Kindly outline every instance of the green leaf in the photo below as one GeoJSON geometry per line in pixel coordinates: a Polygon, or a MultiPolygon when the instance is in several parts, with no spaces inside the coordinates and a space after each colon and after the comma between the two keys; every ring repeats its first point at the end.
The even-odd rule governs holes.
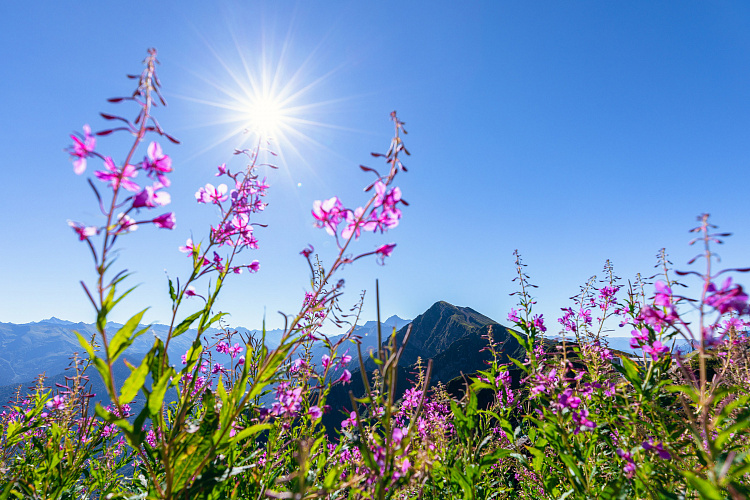
{"type": "Polygon", "coordinates": [[[145,328],[133,335],[133,333],[139,325],[144,314],[148,308],[146,308],[129,319],[115,334],[110,341],[107,355],[111,361],[116,360],[127,347],[129,347],[136,338],[146,332],[149,328],[145,328]]]}
{"type": "Polygon", "coordinates": [[[177,300],[177,296],[176,293],[172,280],[168,278],[169,290],[169,294],[171,299],[173,303],[177,300]]]}
{"type": "Polygon", "coordinates": [[[160,414],[163,401],[168,383],[172,375],[168,369],[161,377],[156,384],[152,385],[152,391],[148,398],[148,403],[149,412],[153,415],[160,414]]]}
{"type": "Polygon", "coordinates": [[[131,402],[137,394],[140,389],[144,386],[147,375],[149,371],[149,361],[147,356],[142,361],[138,368],[132,371],[130,375],[123,384],[120,399],[121,403],[126,404],[131,402]]]}
{"type": "Polygon", "coordinates": [[[268,429],[274,427],[270,424],[265,423],[263,424],[256,424],[244,429],[241,431],[235,434],[236,435],[232,438],[233,442],[238,443],[247,438],[268,429]]]}
{"type": "Polygon", "coordinates": [[[712,483],[692,472],[682,470],[681,472],[688,481],[700,494],[702,498],[712,500],[724,500],[725,496],[721,494],[720,490],[715,487],[712,483]]]}
{"type": "Polygon", "coordinates": [[[189,329],[193,322],[201,316],[205,311],[200,311],[191,315],[186,318],[173,330],[172,335],[172,339],[184,333],[189,329]]]}
{"type": "Polygon", "coordinates": [[[81,334],[76,331],[74,331],[74,332],[78,338],[80,344],[86,351],[89,355],[91,359],[97,358],[96,357],[95,352],[93,347],[81,334]]]}

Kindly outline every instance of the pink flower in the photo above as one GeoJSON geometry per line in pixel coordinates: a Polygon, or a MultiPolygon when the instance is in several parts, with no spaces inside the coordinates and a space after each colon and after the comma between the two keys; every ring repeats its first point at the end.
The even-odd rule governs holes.
{"type": "Polygon", "coordinates": [[[255,260],[251,262],[247,267],[249,271],[254,273],[259,271],[260,267],[259,261],[255,260]]]}
{"type": "Polygon", "coordinates": [[[197,296],[196,290],[194,286],[190,285],[185,289],[185,295],[189,297],[197,296]]]}
{"type": "Polygon", "coordinates": [[[218,166],[218,173],[214,175],[218,177],[219,176],[228,174],[229,172],[229,170],[227,168],[225,163],[224,163],[218,166]]]}
{"type": "Polygon", "coordinates": [[[342,420],[341,427],[344,428],[351,427],[355,427],[357,424],[356,414],[353,410],[350,414],[349,418],[348,418],[343,421],[342,420]]]}
{"type": "Polygon", "coordinates": [[[718,310],[721,315],[733,310],[740,314],[744,314],[748,308],[748,295],[743,291],[743,287],[739,285],[732,286],[732,278],[728,277],[722,285],[721,289],[717,288],[714,283],[710,283],[707,290],[713,293],[705,299],[706,304],[718,310]]]}
{"type": "Polygon", "coordinates": [[[385,258],[390,256],[392,252],[396,245],[394,242],[390,244],[386,244],[379,247],[375,251],[379,258],[379,262],[382,264],[385,258]]]}
{"type": "Polygon", "coordinates": [[[209,183],[204,188],[200,188],[195,194],[196,200],[200,203],[211,203],[218,204],[228,199],[226,184],[221,184],[217,187],[215,187],[209,183]]]}
{"type": "Polygon", "coordinates": [[[313,253],[314,249],[312,245],[308,245],[308,247],[301,251],[300,254],[304,256],[305,258],[309,258],[312,253],[313,253]]]}
{"type": "Polygon", "coordinates": [[[661,354],[669,352],[669,348],[661,343],[661,342],[657,340],[651,345],[646,345],[643,347],[643,351],[646,355],[650,355],[653,360],[657,360],[661,354]]]}
{"type": "Polygon", "coordinates": [[[164,186],[160,181],[151,186],[146,186],[144,189],[134,196],[133,201],[133,208],[141,208],[143,207],[152,208],[169,204],[171,200],[170,194],[164,191],[160,191],[164,186]]]}
{"type": "Polygon", "coordinates": [[[81,241],[85,240],[92,236],[96,235],[98,231],[98,228],[94,226],[84,226],[76,222],[68,221],[68,225],[78,234],[80,242],[81,241]]]}
{"type": "Polygon", "coordinates": [[[52,399],[46,403],[46,407],[50,409],[57,410],[63,410],[65,407],[65,396],[55,395],[52,399]]]}
{"type": "Polygon", "coordinates": [[[671,303],[671,299],[672,291],[670,287],[666,285],[667,284],[660,280],[655,283],[656,293],[655,302],[654,302],[656,306],[668,307],[671,303]]]}
{"type": "Polygon", "coordinates": [[[155,225],[160,228],[173,229],[176,225],[176,219],[174,213],[166,213],[159,216],[152,220],[155,225]]]}
{"type": "Polygon", "coordinates": [[[192,254],[194,249],[194,247],[192,239],[187,239],[186,244],[185,246],[180,246],[179,249],[180,252],[192,254]]]}
{"type": "Polygon", "coordinates": [[[313,420],[317,420],[321,417],[323,413],[321,409],[317,406],[311,406],[308,411],[308,416],[313,420]]]}
{"type": "Polygon", "coordinates": [[[374,231],[378,225],[378,221],[368,219],[363,216],[364,212],[364,207],[359,207],[353,211],[355,212],[348,211],[346,214],[347,225],[342,232],[342,238],[349,239],[353,234],[355,238],[359,238],[362,229],[369,231],[374,231]]]}
{"type": "Polygon", "coordinates": [[[131,165],[126,165],[121,171],[115,164],[111,157],[105,157],[105,165],[106,171],[95,171],[95,176],[103,182],[109,182],[112,189],[116,189],[120,186],[124,189],[133,192],[137,191],[141,188],[137,184],[129,179],[136,177],[138,172],[135,166],[131,165]]]}
{"type": "Polygon", "coordinates": [[[87,158],[93,155],[96,143],[95,137],[91,134],[91,130],[88,124],[83,126],[84,136],[83,140],[74,135],[69,136],[74,140],[73,146],[68,149],[72,157],[74,157],[74,171],[77,175],[81,175],[85,171],[87,164],[87,158]]]}
{"type": "Polygon", "coordinates": [[[231,355],[232,358],[234,358],[243,351],[243,348],[237,343],[235,343],[234,347],[229,347],[227,352],[231,355]]]}
{"type": "Polygon", "coordinates": [[[330,368],[331,364],[330,356],[326,354],[324,354],[321,359],[321,364],[324,369],[330,368]]]}
{"type": "Polygon", "coordinates": [[[345,369],[340,377],[336,382],[341,382],[345,384],[350,382],[351,378],[351,373],[347,370],[345,369]]]}
{"type": "Polygon", "coordinates": [[[221,341],[217,344],[216,348],[216,352],[220,353],[229,354],[229,344],[223,341],[221,341]]]}
{"type": "Polygon", "coordinates": [[[328,233],[333,236],[336,235],[338,225],[344,217],[345,209],[337,197],[333,197],[323,201],[315,201],[313,204],[312,216],[316,219],[315,226],[321,228],[325,228],[328,233]]]}
{"type": "Polygon", "coordinates": [[[169,179],[164,174],[168,173],[172,171],[171,163],[171,158],[168,156],[163,154],[161,146],[155,142],[151,142],[147,149],[147,156],[144,160],[142,166],[150,176],[156,176],[163,185],[168,187],[170,183],[169,179]]]}
{"type": "Polygon", "coordinates": [[[119,225],[118,234],[120,233],[131,232],[137,230],[138,226],[133,219],[124,213],[119,213],[117,219],[119,225]]]}

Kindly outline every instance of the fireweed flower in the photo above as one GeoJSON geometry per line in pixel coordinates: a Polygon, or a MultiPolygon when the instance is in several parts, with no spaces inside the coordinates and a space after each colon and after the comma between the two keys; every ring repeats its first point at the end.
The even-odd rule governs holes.
{"type": "Polygon", "coordinates": [[[87,158],[93,156],[94,151],[96,144],[96,138],[91,134],[91,130],[88,124],[83,126],[84,135],[82,139],[74,135],[70,136],[74,143],[68,150],[71,155],[75,160],[73,161],[75,174],[80,175],[85,171],[87,164],[87,158]]]}
{"type": "Polygon", "coordinates": [[[78,234],[80,242],[81,241],[88,239],[88,238],[97,234],[98,230],[97,226],[84,226],[76,222],[68,221],[68,225],[78,234]]]}
{"type": "Polygon", "coordinates": [[[384,264],[385,258],[391,255],[396,244],[385,244],[377,248],[375,252],[379,259],[379,264],[384,264]]]}
{"type": "Polygon", "coordinates": [[[161,215],[155,218],[151,222],[155,225],[160,228],[170,229],[174,229],[176,225],[176,219],[174,213],[170,212],[161,215]]]}
{"type": "Polygon", "coordinates": [[[160,191],[167,185],[157,182],[151,186],[147,186],[141,191],[133,197],[133,208],[153,208],[159,206],[165,206],[171,202],[171,196],[165,191],[160,191]]]}
{"type": "Polygon", "coordinates": [[[321,409],[317,406],[311,406],[308,411],[307,415],[313,420],[317,420],[321,417],[323,413],[321,409]]]}
{"type": "Polygon", "coordinates": [[[46,403],[46,407],[52,410],[63,410],[65,407],[65,396],[55,395],[52,399],[46,403]]]}
{"type": "Polygon", "coordinates": [[[336,382],[341,382],[345,384],[349,383],[351,379],[351,373],[350,371],[345,369],[342,374],[336,382]]]}
{"type": "Polygon", "coordinates": [[[642,446],[646,451],[655,450],[661,459],[665,460],[671,460],[671,454],[663,448],[663,441],[656,441],[652,438],[647,439],[649,440],[643,442],[642,446]]]}
{"type": "Polygon", "coordinates": [[[722,315],[731,311],[735,311],[740,314],[744,314],[748,309],[748,295],[743,291],[743,287],[739,285],[732,286],[732,278],[728,277],[723,283],[721,289],[717,288],[714,283],[710,283],[707,289],[707,291],[713,294],[706,298],[705,303],[719,311],[722,315]]]}
{"type": "Polygon", "coordinates": [[[109,182],[111,188],[116,189],[121,186],[122,188],[132,192],[138,191],[140,187],[130,179],[136,177],[138,172],[136,167],[132,165],[127,165],[121,170],[115,165],[114,160],[110,157],[105,157],[104,161],[106,170],[95,171],[95,176],[103,182],[109,182]]]}
{"type": "Polygon", "coordinates": [[[194,248],[192,239],[188,239],[185,246],[181,246],[178,248],[180,252],[191,254],[193,253],[194,248]]]}
{"type": "Polygon", "coordinates": [[[356,412],[352,411],[353,412],[350,412],[349,418],[345,419],[341,424],[342,429],[343,428],[352,427],[356,427],[356,423],[357,421],[356,416],[356,412]]]}
{"type": "Polygon", "coordinates": [[[119,227],[117,230],[117,233],[125,233],[134,231],[138,229],[138,226],[134,220],[130,217],[124,213],[120,213],[117,217],[117,223],[119,227]]]}
{"type": "Polygon", "coordinates": [[[671,298],[672,292],[671,288],[665,283],[660,280],[655,283],[656,293],[655,300],[654,304],[658,306],[666,307],[670,306],[671,302],[671,298]]]}
{"type": "Polygon", "coordinates": [[[345,215],[345,209],[337,197],[333,197],[323,201],[314,201],[312,214],[316,221],[314,226],[321,228],[325,228],[330,235],[335,236],[337,232],[338,225],[343,219],[345,215]]]}
{"type": "Polygon", "coordinates": [[[643,346],[643,351],[646,355],[650,355],[653,360],[657,360],[660,356],[662,354],[669,352],[669,348],[661,343],[662,342],[657,340],[651,345],[647,345],[643,346]]]}
{"type": "Polygon", "coordinates": [[[150,177],[157,177],[160,183],[167,187],[171,184],[165,174],[172,172],[172,162],[170,156],[164,155],[160,145],[155,142],[151,142],[147,149],[147,154],[142,163],[142,167],[150,177]]]}

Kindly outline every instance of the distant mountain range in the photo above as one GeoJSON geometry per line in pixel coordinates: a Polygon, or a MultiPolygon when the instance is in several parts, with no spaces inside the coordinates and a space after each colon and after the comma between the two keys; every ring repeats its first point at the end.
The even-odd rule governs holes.
{"type": "MultiPolygon", "coordinates": [[[[458,378],[484,369],[491,356],[485,349],[489,332],[501,351],[500,362],[507,363],[510,357],[523,360],[525,353],[506,327],[468,307],[459,307],[440,300],[412,321],[392,316],[381,323],[382,344],[387,345],[395,331],[397,345],[401,346],[410,323],[411,333],[399,363],[399,386],[396,393],[399,397],[415,377],[416,363],[420,357],[426,366],[427,359],[433,359],[432,385],[440,382],[447,385],[458,378]]],[[[64,384],[66,369],[74,352],[82,353],[75,331],[87,338],[95,337],[94,325],[61,320],[53,317],[47,320],[24,324],[0,323],[0,405],[9,400],[19,386],[29,387],[41,372],[47,372],[47,387],[59,383],[64,384]]],[[[366,373],[371,377],[376,365],[370,355],[378,346],[377,321],[369,321],[354,328],[349,339],[344,341],[337,351],[339,357],[347,353],[353,358],[347,367],[352,373],[352,385],[334,386],[327,400],[334,410],[324,417],[325,426],[340,424],[340,411],[349,406],[348,390],[352,389],[357,397],[364,393],[356,343],[359,341],[366,373]]],[[[150,332],[138,338],[124,356],[131,363],[137,364],[153,344],[154,335],[164,339],[168,331],[167,325],[154,324],[150,328],[150,332]]],[[[195,337],[196,331],[192,330],[170,341],[169,353],[173,363],[178,364],[181,355],[187,351],[195,337]]],[[[607,337],[609,348],[628,353],[634,352],[629,345],[629,337],[607,337]]],[[[319,366],[323,355],[329,352],[322,342],[316,342],[311,352],[311,362],[319,366]]],[[[266,331],[266,343],[269,348],[277,347],[283,331],[278,329],[266,331]]],[[[102,396],[106,393],[95,370],[89,373],[93,391],[102,396]]],[[[118,380],[124,380],[130,372],[119,359],[115,367],[118,380]]],[[[213,342],[221,330],[212,328],[203,335],[206,342],[213,342]]],[[[237,328],[244,335],[259,335],[260,331],[237,328]]],[[[107,331],[112,334],[123,325],[111,323],[107,331]]],[[[327,337],[332,344],[341,339],[342,333],[327,337]]],[[[677,342],[679,350],[687,350],[684,342],[677,342]]],[[[221,355],[214,354],[215,361],[224,362],[221,355]]],[[[512,370],[515,382],[519,375],[512,370]]],[[[553,338],[549,342],[558,343],[553,338]]]]}
{"type": "MultiPolygon", "coordinates": [[[[78,341],[75,331],[88,339],[96,338],[96,329],[93,324],[77,323],[53,317],[42,321],[23,324],[0,323],[0,407],[14,394],[20,384],[25,391],[42,372],[47,378],[46,386],[53,386],[57,383],[64,383],[66,372],[74,354],[86,356],[78,341]]],[[[154,337],[165,339],[169,329],[168,325],[154,324],[149,327],[150,331],[136,339],[123,358],[136,365],[153,345],[154,337]]],[[[377,321],[368,321],[364,325],[358,326],[352,332],[351,339],[361,339],[363,354],[377,345],[377,321]]],[[[180,356],[189,349],[196,335],[196,330],[192,329],[182,335],[171,340],[168,352],[173,363],[179,363],[180,356]]],[[[381,325],[385,336],[395,327],[400,327],[410,322],[393,315],[381,325]]],[[[266,330],[266,344],[270,349],[277,346],[283,333],[282,329],[266,330]]],[[[104,386],[100,384],[98,375],[93,368],[89,374],[94,392],[105,394],[104,386]]],[[[124,380],[131,373],[119,359],[115,367],[116,372],[121,372],[117,380],[124,380]]],[[[328,350],[319,345],[313,350],[313,359],[317,364],[328,350]]],[[[353,343],[345,346],[338,354],[342,355],[348,350],[353,359],[352,366],[356,363],[356,347],[353,343]]],[[[260,337],[261,331],[243,328],[235,328],[240,334],[260,337]]],[[[203,336],[208,341],[215,340],[215,336],[221,333],[221,329],[211,328],[203,336]]],[[[123,324],[109,323],[107,333],[113,335],[123,324]]],[[[213,353],[214,361],[225,362],[221,354],[213,353]]],[[[329,337],[333,343],[340,338],[340,334],[329,337]]]]}

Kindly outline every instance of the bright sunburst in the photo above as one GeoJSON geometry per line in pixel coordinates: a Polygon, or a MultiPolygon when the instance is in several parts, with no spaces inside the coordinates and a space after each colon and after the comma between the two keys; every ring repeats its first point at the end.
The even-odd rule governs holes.
{"type": "Polygon", "coordinates": [[[290,39],[277,45],[265,40],[256,44],[240,43],[230,31],[234,44],[231,50],[218,50],[206,41],[206,45],[212,55],[212,60],[222,68],[218,71],[209,68],[194,75],[209,86],[210,90],[202,93],[201,97],[184,95],[178,97],[212,107],[216,112],[211,112],[209,120],[202,120],[200,127],[222,125],[222,134],[197,155],[228,142],[232,148],[253,148],[259,141],[268,142],[283,163],[290,153],[297,158],[303,158],[300,148],[309,146],[331,150],[307,133],[314,129],[318,137],[322,129],[342,129],[338,126],[320,121],[314,117],[344,99],[316,98],[317,90],[324,89],[326,80],[340,68],[336,68],[322,75],[313,75],[310,67],[316,65],[315,56],[317,48],[305,51],[308,55],[302,60],[293,60],[290,39]]]}

